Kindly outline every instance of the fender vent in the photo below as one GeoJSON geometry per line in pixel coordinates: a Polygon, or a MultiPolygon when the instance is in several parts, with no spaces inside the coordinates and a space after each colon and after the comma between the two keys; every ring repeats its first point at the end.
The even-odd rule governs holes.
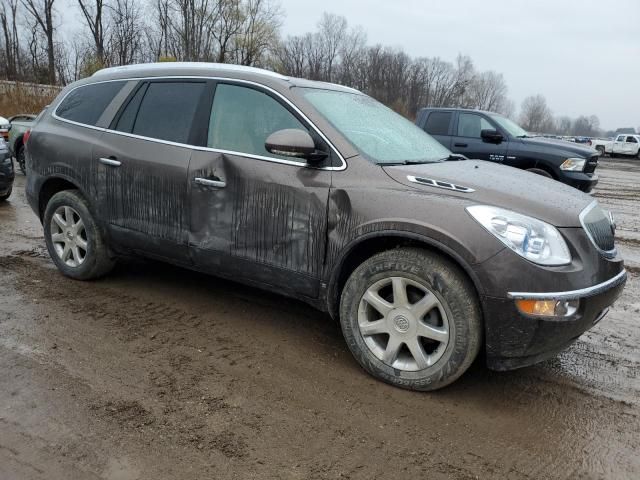
{"type": "Polygon", "coordinates": [[[467,187],[458,185],[443,181],[428,178],[411,176],[407,176],[407,179],[412,182],[437,188],[439,188],[466,193],[471,193],[475,191],[474,189],[467,187]]]}

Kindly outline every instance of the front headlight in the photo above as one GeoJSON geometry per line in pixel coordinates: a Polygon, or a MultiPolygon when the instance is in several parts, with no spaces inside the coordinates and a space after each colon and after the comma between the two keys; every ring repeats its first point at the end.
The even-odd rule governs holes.
{"type": "Polygon", "coordinates": [[[567,171],[583,171],[585,164],[586,160],[582,158],[568,158],[561,164],[560,169],[567,171]]]}
{"type": "Polygon", "coordinates": [[[537,264],[551,266],[564,265],[571,262],[571,256],[568,246],[558,230],[551,225],[537,219],[508,210],[491,206],[476,205],[466,209],[473,218],[508,247],[521,256],[537,264]]]}

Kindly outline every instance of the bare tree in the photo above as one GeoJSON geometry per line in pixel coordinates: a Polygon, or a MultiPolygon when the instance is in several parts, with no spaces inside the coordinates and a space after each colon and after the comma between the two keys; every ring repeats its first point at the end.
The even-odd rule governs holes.
{"type": "Polygon", "coordinates": [[[53,8],[55,0],[22,0],[22,3],[30,16],[31,16],[46,38],[47,68],[47,79],[50,84],[56,84],[56,79],[55,46],[54,41],[55,26],[54,25],[54,13],[53,8]]]}
{"type": "Polygon", "coordinates": [[[91,2],[87,0],[77,0],[83,16],[92,36],[95,48],[96,62],[104,66],[106,62],[105,45],[105,10],[106,6],[104,0],[95,0],[91,2]]]}
{"type": "Polygon", "coordinates": [[[236,41],[236,63],[243,65],[253,65],[265,63],[265,56],[271,47],[277,44],[281,25],[281,19],[283,14],[279,4],[269,0],[246,0],[244,7],[244,19],[241,32],[240,32],[236,41]]]}
{"type": "Polygon", "coordinates": [[[483,110],[498,112],[501,110],[507,100],[507,87],[503,75],[492,71],[487,71],[475,75],[470,83],[467,91],[466,106],[483,110]]]}
{"type": "Polygon", "coordinates": [[[110,59],[109,63],[117,65],[125,65],[133,63],[141,58],[143,39],[142,33],[144,28],[140,6],[133,0],[115,0],[110,7],[110,23],[111,21],[110,33],[108,42],[110,59]]]}
{"type": "Polygon", "coordinates": [[[5,74],[9,80],[17,80],[20,68],[20,45],[17,24],[18,0],[4,0],[0,6],[0,25],[2,32],[4,43],[5,62],[6,68],[5,74]]]}
{"type": "Polygon", "coordinates": [[[553,130],[554,124],[552,113],[547,105],[545,97],[539,94],[534,96],[530,96],[525,99],[522,104],[521,111],[520,122],[526,131],[541,133],[553,130]]]}

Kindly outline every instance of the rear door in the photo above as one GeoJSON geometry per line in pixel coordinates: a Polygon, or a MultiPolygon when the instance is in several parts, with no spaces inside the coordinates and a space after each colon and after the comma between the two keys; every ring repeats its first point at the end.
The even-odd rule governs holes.
{"type": "Polygon", "coordinates": [[[442,145],[451,150],[452,129],[453,119],[454,116],[452,111],[431,111],[426,113],[427,117],[424,126],[424,130],[438,140],[442,145]]]}
{"type": "Polygon", "coordinates": [[[450,148],[452,152],[462,154],[471,159],[477,159],[497,162],[501,163],[504,162],[508,144],[506,140],[498,144],[486,142],[481,138],[481,131],[485,129],[496,130],[500,129],[490,120],[478,113],[466,112],[458,112],[455,134],[452,140],[450,148]]]}
{"type": "Polygon", "coordinates": [[[149,254],[185,263],[190,262],[187,244],[188,213],[187,174],[197,128],[192,128],[196,114],[211,85],[205,80],[159,79],[140,82],[136,89],[132,91],[94,151],[94,156],[99,168],[99,190],[101,217],[107,220],[113,237],[121,245],[149,254]]]}
{"type": "MultiPolygon", "coordinates": [[[[194,151],[189,170],[190,211],[189,220],[189,241],[194,261],[201,268],[236,279],[282,291],[313,297],[317,296],[325,254],[327,226],[327,206],[331,177],[330,167],[310,167],[302,160],[271,154],[264,147],[266,138],[275,131],[290,128],[306,130],[313,136],[319,149],[330,151],[305,120],[277,95],[258,86],[224,81],[217,84],[209,122],[207,148],[194,151]]],[[[333,161],[330,155],[328,166],[333,161]]]]}

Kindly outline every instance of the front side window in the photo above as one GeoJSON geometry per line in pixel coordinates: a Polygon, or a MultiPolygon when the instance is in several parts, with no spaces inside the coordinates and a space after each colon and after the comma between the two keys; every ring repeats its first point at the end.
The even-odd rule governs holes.
{"type": "Polygon", "coordinates": [[[429,116],[426,123],[425,127],[425,131],[432,135],[448,135],[450,121],[452,116],[452,112],[432,112],[429,116]]]}
{"type": "Polygon", "coordinates": [[[61,118],[87,125],[95,126],[103,112],[126,83],[125,81],[115,81],[87,85],[79,87],[71,91],[64,99],[56,109],[56,115],[61,118]]]}
{"type": "Polygon", "coordinates": [[[495,129],[486,119],[479,115],[466,113],[460,113],[458,123],[457,135],[463,137],[481,138],[481,131],[485,129],[495,129]]]}
{"type": "Polygon", "coordinates": [[[189,144],[189,137],[196,112],[206,87],[206,82],[187,82],[174,81],[170,82],[153,82],[149,83],[142,98],[137,97],[141,91],[136,92],[119,119],[116,129],[123,131],[130,130],[130,133],[146,137],[179,143],[189,144]]]}
{"type": "Polygon", "coordinates": [[[286,158],[268,152],[265,148],[265,142],[268,136],[279,130],[286,129],[295,129],[308,130],[290,111],[270,95],[252,88],[228,84],[217,84],[210,119],[207,146],[212,148],[273,158],[286,158]]]}
{"type": "Polygon", "coordinates": [[[635,137],[631,136],[628,136],[627,138],[627,142],[630,143],[638,143],[638,141],[635,137]]]}
{"type": "Polygon", "coordinates": [[[449,157],[450,152],[435,139],[406,119],[372,98],[360,93],[353,92],[312,88],[300,88],[307,101],[353,145],[364,157],[377,164],[420,163],[439,162],[449,157]]]}

